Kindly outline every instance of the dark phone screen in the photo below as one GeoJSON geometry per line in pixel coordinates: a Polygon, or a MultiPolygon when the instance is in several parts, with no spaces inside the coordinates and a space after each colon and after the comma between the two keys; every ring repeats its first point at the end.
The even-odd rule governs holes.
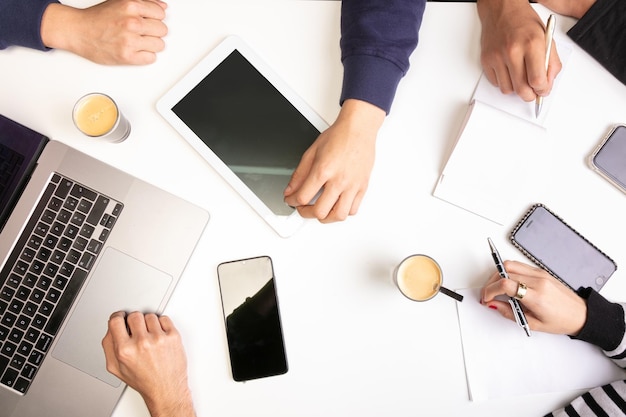
{"type": "Polygon", "coordinates": [[[594,164],[608,176],[626,190],[626,127],[622,126],[618,126],[608,140],[604,144],[594,158],[594,164]]]}
{"type": "Polygon", "coordinates": [[[295,210],[285,204],[283,193],[303,154],[314,141],[320,133],[241,53],[235,50],[171,109],[202,141],[203,141],[271,211],[278,215],[289,215],[295,210]]]}
{"type": "Polygon", "coordinates": [[[547,270],[555,275],[575,290],[581,287],[591,287],[599,291],[616,269],[614,262],[564,223],[556,216],[543,206],[537,206],[518,229],[512,234],[512,239],[543,265],[547,270]]]}
{"type": "Polygon", "coordinates": [[[222,300],[233,380],[242,381],[282,374],[288,370],[285,348],[271,260],[268,256],[222,263],[218,267],[218,276],[222,300]]]}

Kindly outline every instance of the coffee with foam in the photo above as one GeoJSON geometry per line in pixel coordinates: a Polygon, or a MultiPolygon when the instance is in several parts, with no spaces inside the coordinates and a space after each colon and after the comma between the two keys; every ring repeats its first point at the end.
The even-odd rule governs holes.
{"type": "Polygon", "coordinates": [[[112,142],[124,140],[130,132],[130,125],[120,112],[115,102],[108,95],[97,93],[92,93],[83,97],[76,103],[73,113],[73,119],[77,128],[87,136],[102,138],[112,142]]]}
{"type": "Polygon", "coordinates": [[[425,255],[414,255],[405,259],[398,267],[395,275],[396,283],[403,294],[410,299],[417,301],[425,301],[435,296],[441,288],[443,277],[441,269],[435,260],[425,255]]]}

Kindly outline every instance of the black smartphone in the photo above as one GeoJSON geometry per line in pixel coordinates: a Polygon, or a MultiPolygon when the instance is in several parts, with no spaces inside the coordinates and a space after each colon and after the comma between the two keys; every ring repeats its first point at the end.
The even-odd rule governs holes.
{"type": "Polygon", "coordinates": [[[583,287],[591,287],[598,291],[603,287],[617,268],[614,261],[567,224],[559,217],[542,204],[535,204],[529,209],[510,234],[510,241],[531,260],[574,290],[583,287]]]}
{"type": "Polygon", "coordinates": [[[620,124],[612,127],[599,144],[589,158],[589,164],[593,170],[607,180],[621,191],[626,193],[626,125],[620,124]]]}
{"type": "Polygon", "coordinates": [[[284,374],[288,369],[283,333],[282,329],[272,261],[267,255],[258,257],[225,262],[218,265],[217,272],[221,295],[232,374],[234,381],[243,381],[284,374]]]}

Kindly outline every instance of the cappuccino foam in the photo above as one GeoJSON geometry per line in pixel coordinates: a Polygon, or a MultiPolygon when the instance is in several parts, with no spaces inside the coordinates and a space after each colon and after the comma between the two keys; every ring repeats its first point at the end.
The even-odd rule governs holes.
{"type": "Polygon", "coordinates": [[[415,255],[404,260],[399,267],[396,274],[397,285],[404,295],[411,299],[418,301],[426,300],[431,298],[438,292],[442,282],[442,271],[434,260],[424,255],[415,255]]]}

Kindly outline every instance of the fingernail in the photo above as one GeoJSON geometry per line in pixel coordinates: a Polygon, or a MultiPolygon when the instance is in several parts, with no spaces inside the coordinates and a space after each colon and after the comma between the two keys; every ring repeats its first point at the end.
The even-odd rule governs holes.
{"type": "Polygon", "coordinates": [[[489,305],[488,307],[491,309],[497,310],[497,307],[494,305],[489,305]]]}

